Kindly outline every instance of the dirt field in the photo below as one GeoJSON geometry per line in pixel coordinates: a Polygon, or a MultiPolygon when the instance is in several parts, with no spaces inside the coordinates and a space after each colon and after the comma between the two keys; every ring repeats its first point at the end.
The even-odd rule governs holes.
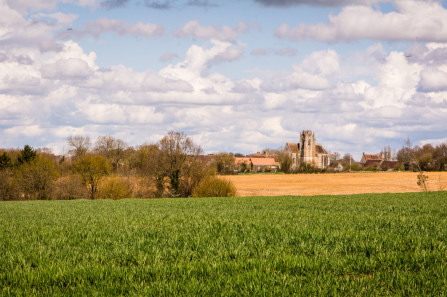
{"type": "MultiPolygon", "coordinates": [[[[359,193],[414,192],[421,191],[421,189],[417,184],[417,173],[411,172],[377,172],[375,173],[346,173],[324,174],[293,174],[287,175],[283,174],[245,175],[228,176],[222,177],[232,181],[236,187],[238,196],[268,196],[291,195],[322,195],[355,194],[359,193]]],[[[429,177],[428,186],[430,191],[447,190],[447,172],[423,173],[429,177]]]]}

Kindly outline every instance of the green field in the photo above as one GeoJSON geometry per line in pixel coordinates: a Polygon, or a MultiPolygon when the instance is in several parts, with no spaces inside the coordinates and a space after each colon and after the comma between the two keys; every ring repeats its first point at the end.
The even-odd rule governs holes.
{"type": "Polygon", "coordinates": [[[350,196],[215,198],[199,199],[103,200],[4,202],[0,203],[0,291],[2,296],[15,295],[79,295],[90,296],[135,295],[148,296],[197,295],[300,295],[305,296],[348,295],[369,296],[373,295],[440,296],[447,294],[447,192],[432,192],[428,193],[356,195],[350,196]]]}

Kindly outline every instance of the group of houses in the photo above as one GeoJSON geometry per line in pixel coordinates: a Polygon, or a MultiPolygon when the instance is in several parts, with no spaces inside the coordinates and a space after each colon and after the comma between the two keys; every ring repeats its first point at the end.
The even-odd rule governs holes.
{"type": "MultiPolygon", "coordinates": [[[[317,144],[314,133],[309,130],[305,131],[302,131],[300,135],[300,139],[298,143],[291,143],[287,142],[285,146],[285,152],[288,153],[292,161],[291,168],[293,170],[297,168],[301,164],[309,164],[316,168],[323,169],[327,168],[330,162],[328,153],[321,144],[317,144]]],[[[260,152],[244,157],[235,158],[235,164],[239,169],[248,167],[252,171],[260,171],[262,170],[275,171],[279,170],[280,165],[277,159],[277,156],[269,156],[268,152],[261,154],[260,152]]]]}
{"type": "MultiPolygon", "coordinates": [[[[331,165],[329,155],[326,149],[320,144],[316,143],[316,140],[314,132],[307,130],[303,130],[300,134],[299,142],[287,142],[285,146],[284,150],[289,156],[292,162],[291,166],[291,170],[294,170],[300,166],[300,164],[308,164],[319,169],[326,169],[331,165]]],[[[280,164],[277,155],[270,156],[268,152],[262,153],[258,152],[244,157],[236,157],[234,162],[238,171],[252,171],[256,172],[263,171],[278,171],[280,168],[280,164]]],[[[397,161],[384,160],[383,154],[367,154],[363,153],[361,161],[358,164],[364,168],[373,166],[385,169],[392,169],[397,165],[397,161]]]]}

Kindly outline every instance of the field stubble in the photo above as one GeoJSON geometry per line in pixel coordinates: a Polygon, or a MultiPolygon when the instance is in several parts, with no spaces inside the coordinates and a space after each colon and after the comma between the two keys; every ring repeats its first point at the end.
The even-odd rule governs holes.
{"type": "MultiPolygon", "coordinates": [[[[417,173],[413,172],[371,172],[367,173],[359,172],[354,173],[338,173],[316,174],[263,174],[243,175],[225,176],[221,178],[229,179],[236,187],[238,196],[268,196],[291,195],[301,195],[305,196],[316,195],[334,195],[349,194],[372,193],[394,193],[417,192],[422,190],[417,184],[417,173]]],[[[428,187],[429,191],[439,191],[447,189],[447,172],[423,172],[429,177],[428,182],[428,187]]]]}

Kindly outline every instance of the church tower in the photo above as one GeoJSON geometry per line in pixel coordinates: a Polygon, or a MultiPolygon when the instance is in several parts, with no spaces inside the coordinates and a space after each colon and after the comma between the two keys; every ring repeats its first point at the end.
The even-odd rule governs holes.
{"type": "Polygon", "coordinates": [[[315,148],[315,138],[313,132],[309,130],[304,130],[301,132],[300,139],[300,155],[301,163],[312,164],[314,164],[315,148]]]}

